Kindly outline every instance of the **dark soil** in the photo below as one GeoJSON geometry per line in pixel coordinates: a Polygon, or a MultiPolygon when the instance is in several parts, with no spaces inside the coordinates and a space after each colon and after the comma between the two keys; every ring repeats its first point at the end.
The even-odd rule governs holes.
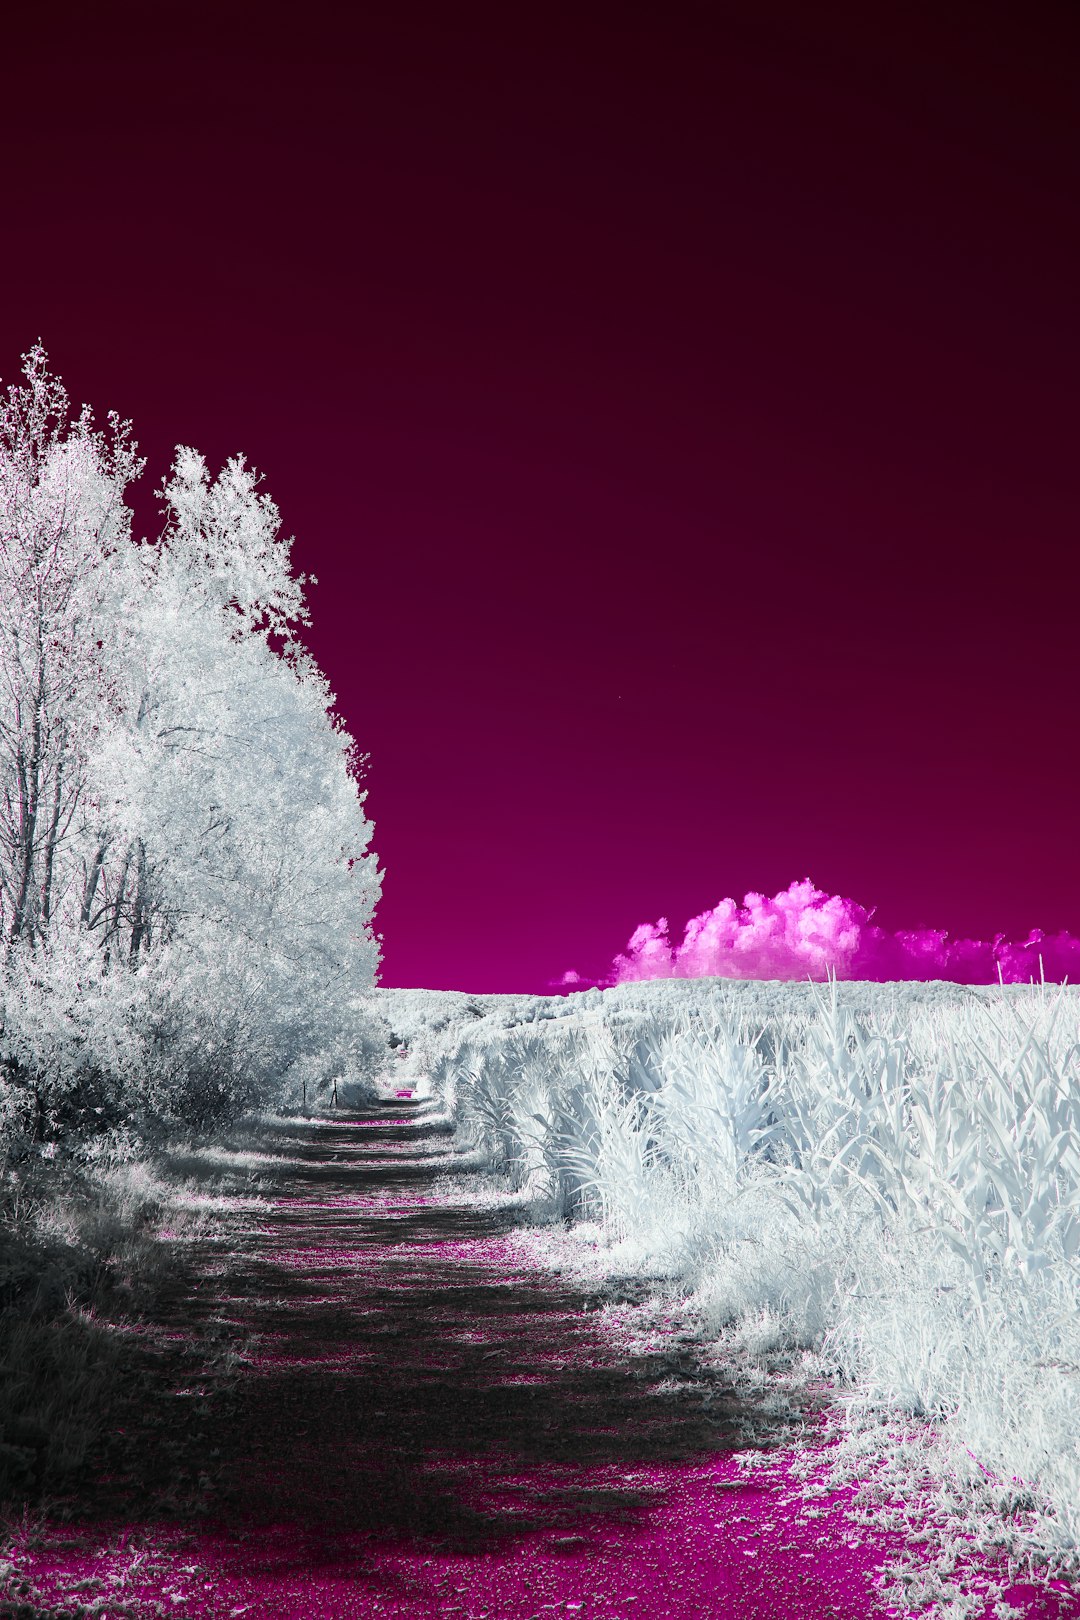
{"type": "Polygon", "coordinates": [[[335,1541],[344,1531],[475,1548],[547,1523],[572,1531],[593,1513],[635,1513],[641,1493],[560,1489],[506,1513],[478,1505],[486,1483],[546,1464],[634,1467],[746,1444],[753,1413],[705,1376],[675,1396],[656,1387],[675,1372],[684,1383],[696,1378],[689,1346],[628,1365],[591,1318],[597,1295],[546,1273],[501,1276],[488,1251],[472,1260],[462,1246],[497,1239],[514,1225],[514,1212],[471,1203],[421,1203],[448,1165],[446,1130],[415,1117],[416,1105],[397,1103],[346,1118],[292,1123],[269,1132],[263,1149],[279,1155],[262,1182],[267,1205],[256,1217],[234,1215],[219,1269],[211,1252],[196,1278],[159,1303],[156,1332],[131,1346],[123,1402],[69,1512],[99,1522],[206,1514],[238,1531],[283,1523],[335,1541]],[[231,1349],[246,1358],[231,1370],[220,1365],[231,1349]],[[218,1359],[217,1373],[204,1377],[208,1354],[218,1359]]]}
{"type": "Polygon", "coordinates": [[[806,1411],[767,1421],[695,1362],[692,1342],[675,1337],[657,1354],[631,1356],[597,1315],[598,1294],[546,1270],[523,1268],[508,1235],[521,1212],[487,1196],[490,1180],[453,1153],[450,1134],[417,1106],[399,1102],[362,1113],[265,1127],[259,1205],[227,1210],[218,1243],[204,1243],[159,1296],[154,1317],[123,1336],[104,1433],[75,1492],[46,1500],[38,1531],[26,1531],[6,1591],[35,1601],[0,1603],[0,1616],[94,1614],[116,1620],[241,1616],[281,1620],[461,1615],[466,1620],[545,1620],[549,1613],[674,1620],[726,1612],[747,1620],[860,1620],[873,1610],[869,1583],[894,1538],[856,1538],[841,1500],[801,1513],[799,1491],[742,1477],[730,1453],[794,1442],[806,1411]],[[455,1190],[435,1196],[436,1181],[451,1170],[455,1190]]]}

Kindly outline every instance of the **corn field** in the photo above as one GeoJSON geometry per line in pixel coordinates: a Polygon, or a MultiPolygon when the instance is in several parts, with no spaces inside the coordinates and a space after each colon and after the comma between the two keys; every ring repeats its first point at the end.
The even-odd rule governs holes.
{"type": "Polygon", "coordinates": [[[1021,1500],[1037,1503],[1039,1537],[1058,1554],[1080,1548],[1080,995],[1053,985],[928,996],[926,986],[741,986],[699,981],[633,1002],[635,989],[556,1001],[490,998],[466,1020],[451,1018],[421,1052],[431,1086],[467,1139],[529,1199],[540,1215],[598,1230],[615,1270],[676,1280],[697,1313],[703,1335],[718,1338],[767,1319],[776,1342],[807,1348],[841,1388],[853,1421],[896,1411],[936,1424],[953,1470],[993,1486],[1004,1512],[1021,1500]]]}

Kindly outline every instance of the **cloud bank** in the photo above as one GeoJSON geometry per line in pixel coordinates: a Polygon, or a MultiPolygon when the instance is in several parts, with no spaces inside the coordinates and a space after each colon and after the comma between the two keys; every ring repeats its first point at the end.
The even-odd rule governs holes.
{"type": "MultiPolygon", "coordinates": [[[[853,900],[821,891],[807,878],[770,898],[754,891],[745,895],[741,907],[730,897],[687,922],[681,944],[671,944],[668,918],[637,927],[602,986],[656,978],[726,977],[735,979],[824,980],[831,972],[839,978],[877,981],[942,979],[962,983],[1023,983],[1043,977],[1049,982],[1080,982],[1080,938],[1066,932],[1050,936],[1035,928],[1024,941],[949,939],[945,930],[887,931],[870,923],[872,913],[853,900]]],[[[571,971],[560,982],[560,988],[584,987],[592,982],[571,971]]]]}

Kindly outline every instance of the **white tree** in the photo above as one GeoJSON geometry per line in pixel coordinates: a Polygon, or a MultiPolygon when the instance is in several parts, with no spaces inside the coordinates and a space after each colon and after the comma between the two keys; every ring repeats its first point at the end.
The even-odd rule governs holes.
{"type": "Polygon", "coordinates": [[[333,694],[296,635],[308,619],[303,577],[295,575],[276,507],[242,457],[234,457],[214,480],[197,452],[181,447],[162,490],[167,522],[157,543],[132,544],[124,490],[141,469],[127,424],[111,416],[107,435],[97,431],[87,410],[75,419],[39,345],[25,357],[25,387],[9,389],[0,432],[0,912],[5,940],[3,1054],[8,1071],[30,1077],[40,1126],[43,1074],[57,1096],[102,1089],[102,1074],[140,1095],[147,1108],[207,1117],[219,1106],[265,1092],[294,1066],[343,1073],[365,1045],[352,1002],[374,983],[379,957],[371,924],[380,886],[353,741],[333,713],[333,694]]]}
{"type": "Polygon", "coordinates": [[[379,886],[350,737],[332,715],[333,696],[314,662],[291,637],[306,613],[288,564],[288,544],[277,540],[277,512],[241,463],[232,461],[212,485],[195,453],[181,449],[165,489],[170,521],[148,564],[151,579],[142,599],[145,623],[131,632],[128,723],[102,754],[110,776],[127,781],[129,847],[157,851],[146,881],[147,902],[131,923],[149,937],[153,906],[176,961],[205,953],[219,965],[230,962],[231,1019],[248,1067],[287,1067],[318,1049],[347,1062],[350,997],[373,983],[378,958],[370,926],[379,886]]]}
{"type": "Polygon", "coordinates": [[[64,387],[48,372],[45,353],[38,344],[24,358],[25,387],[10,387],[0,417],[0,923],[9,946],[47,936],[65,881],[62,856],[71,843],[85,783],[85,764],[93,743],[96,713],[108,699],[100,643],[114,595],[109,563],[128,538],[131,518],[121,499],[128,482],[142,470],[127,425],[111,415],[107,435],[96,430],[88,409],[71,422],[64,387]]]}

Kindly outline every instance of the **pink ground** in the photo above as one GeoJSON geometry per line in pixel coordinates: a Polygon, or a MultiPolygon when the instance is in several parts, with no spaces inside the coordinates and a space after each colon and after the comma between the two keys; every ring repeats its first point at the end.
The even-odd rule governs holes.
{"type": "MultiPolygon", "coordinates": [[[[264,1616],[282,1620],[441,1615],[487,1620],[576,1615],[614,1620],[722,1615],[773,1620],[851,1620],[887,1610],[875,1600],[875,1578],[902,1543],[856,1523],[847,1490],[812,1498],[791,1473],[792,1458],[816,1443],[814,1414],[785,1433],[768,1426],[700,1368],[683,1342],[631,1365],[601,1327],[587,1288],[519,1267],[506,1211],[433,1197],[434,1176],[449,1163],[446,1137],[397,1111],[281,1129],[283,1167],[275,1195],[257,1217],[236,1218],[233,1253],[173,1300],[161,1334],[198,1336],[213,1322],[254,1339],[235,1377],[217,1392],[164,1367],[157,1396],[129,1413],[103,1452],[93,1515],[71,1503],[69,1524],[46,1520],[19,1542],[15,1563],[40,1605],[85,1603],[98,1616],[264,1616]],[[735,1454],[761,1450],[764,1466],[740,1466],[735,1454]]],[[[1075,1597],[1015,1584],[1006,1596],[1028,1620],[1080,1614],[1075,1597]]]]}

